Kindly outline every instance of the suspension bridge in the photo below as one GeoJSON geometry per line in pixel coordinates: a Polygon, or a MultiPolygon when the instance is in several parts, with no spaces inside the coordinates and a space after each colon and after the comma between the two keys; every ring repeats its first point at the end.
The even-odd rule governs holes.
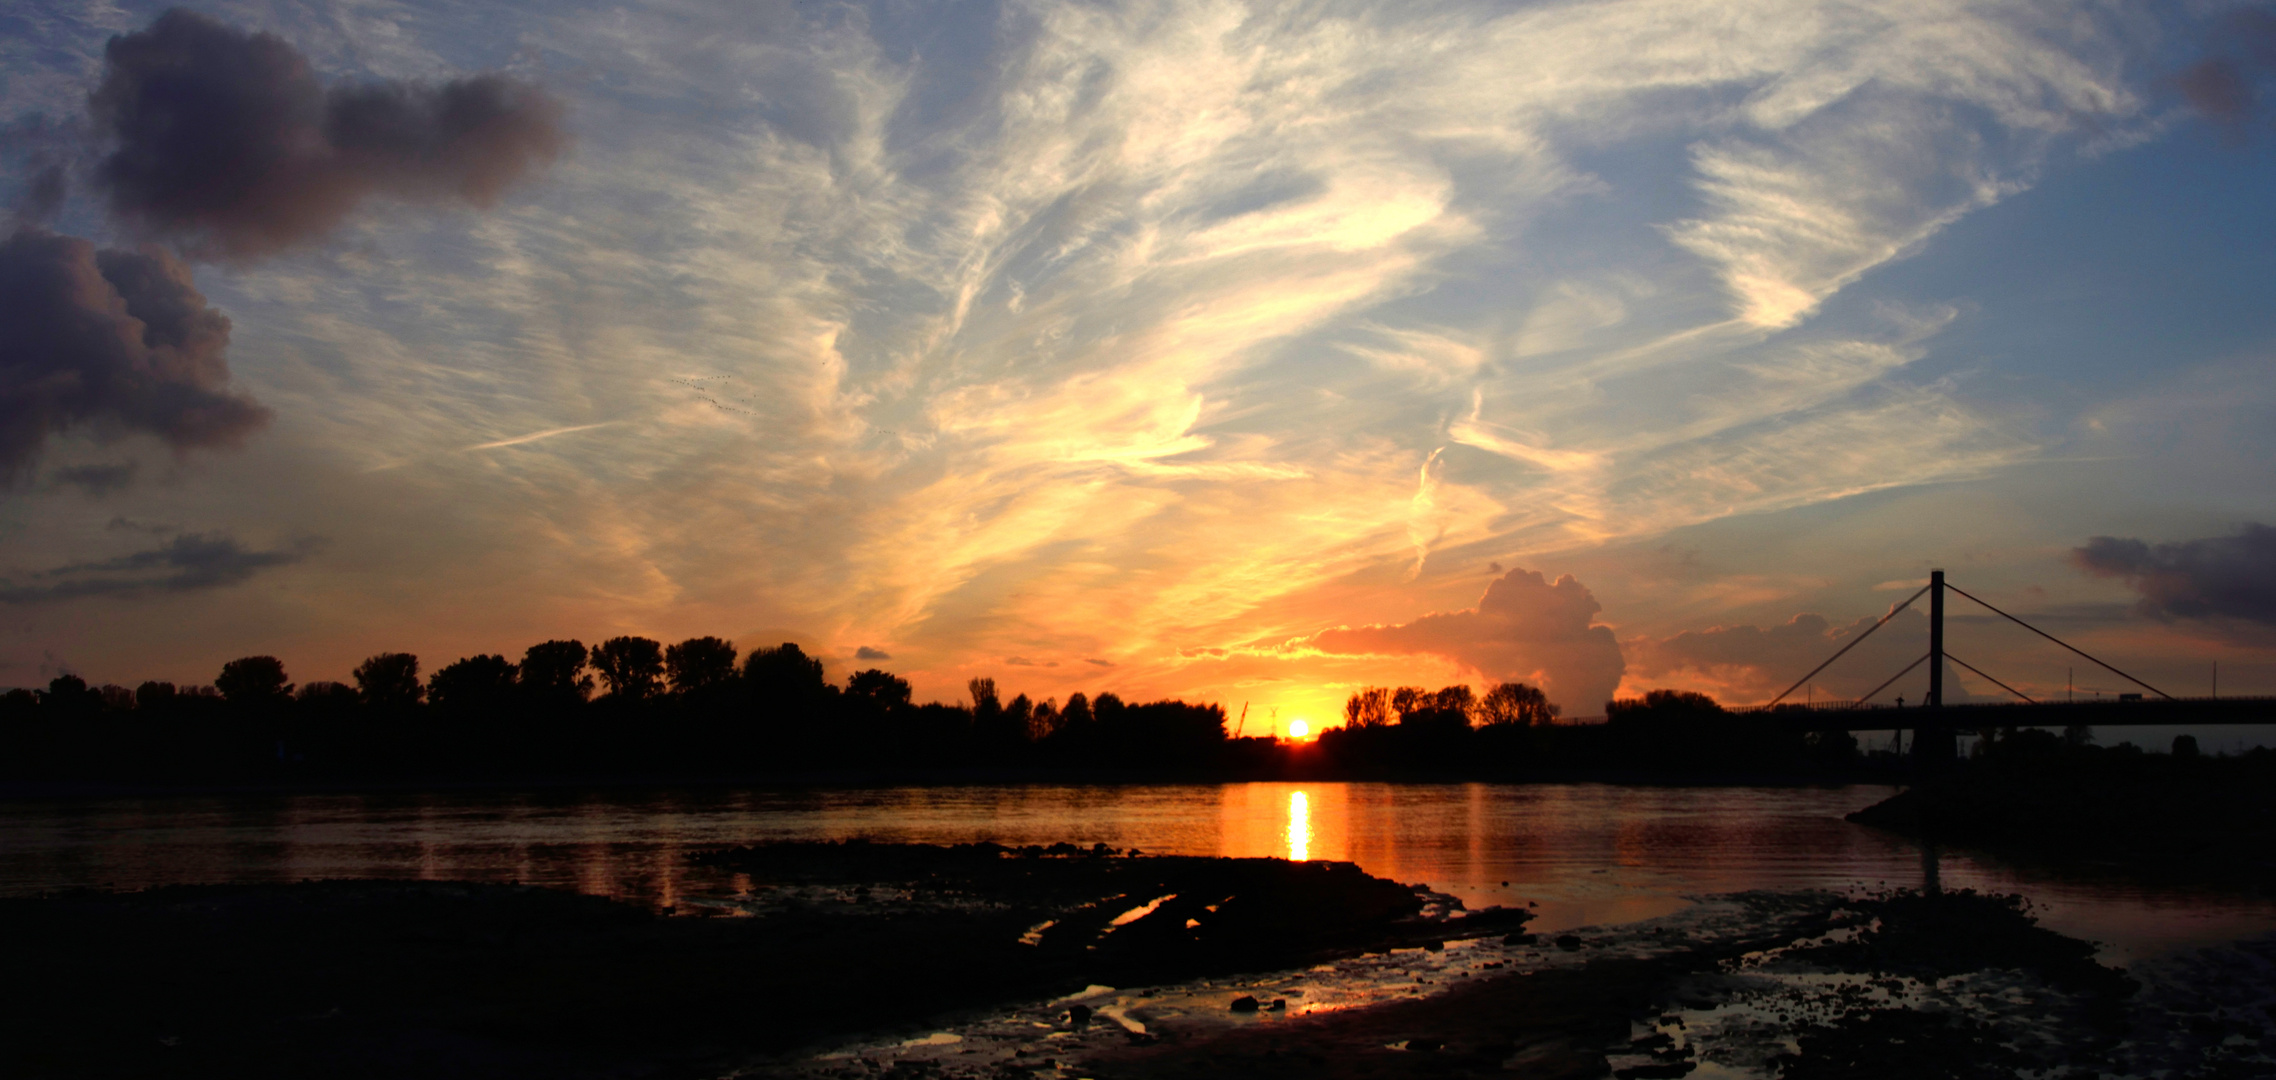
{"type": "Polygon", "coordinates": [[[2132,726],[2202,726],[2236,724],[2276,724],[2276,697],[2178,697],[2165,692],[1948,582],[1943,570],[1932,570],[1929,582],[1767,704],[1733,711],[1769,714],[1791,730],[1806,732],[1872,731],[1911,732],[1915,752],[1929,756],[1951,756],[1959,733],[2013,727],[2132,726]],[[2035,699],[1947,651],[1945,640],[1946,595],[1949,591],[2140,688],[2089,701],[2035,699]],[[1924,597],[1928,597],[1928,643],[1923,655],[1856,700],[1793,703],[1789,699],[1846,654],[1924,597]],[[2013,696],[2011,701],[1945,703],[1946,661],[1972,673],[2013,696]],[[1875,703],[1875,697],[1925,663],[1929,684],[1924,699],[1911,706],[1875,703]]]}

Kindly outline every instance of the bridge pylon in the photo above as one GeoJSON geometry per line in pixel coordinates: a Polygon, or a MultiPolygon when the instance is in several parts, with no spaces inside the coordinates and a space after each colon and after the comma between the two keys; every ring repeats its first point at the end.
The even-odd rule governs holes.
{"type": "Polygon", "coordinates": [[[1915,759],[1925,763],[1957,760],[1958,755],[1957,733],[1948,725],[1943,710],[1945,664],[1944,625],[1946,583],[1944,569],[1932,569],[1928,587],[1929,609],[1928,691],[1921,707],[1926,710],[1915,728],[1913,752],[1915,759]]]}
{"type": "Polygon", "coordinates": [[[1941,569],[1932,569],[1929,587],[1930,606],[1928,672],[1929,686],[1924,706],[1932,709],[1941,708],[1943,695],[1944,657],[1943,636],[1945,590],[1945,572],[1941,569]]]}

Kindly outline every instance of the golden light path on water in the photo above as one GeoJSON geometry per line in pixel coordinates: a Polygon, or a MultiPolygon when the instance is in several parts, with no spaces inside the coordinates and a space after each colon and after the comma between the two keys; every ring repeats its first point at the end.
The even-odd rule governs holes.
{"type": "Polygon", "coordinates": [[[1288,853],[1287,858],[1292,861],[1307,861],[1313,836],[1309,804],[1306,793],[1300,789],[1291,793],[1289,801],[1289,818],[1286,832],[1288,853]]]}

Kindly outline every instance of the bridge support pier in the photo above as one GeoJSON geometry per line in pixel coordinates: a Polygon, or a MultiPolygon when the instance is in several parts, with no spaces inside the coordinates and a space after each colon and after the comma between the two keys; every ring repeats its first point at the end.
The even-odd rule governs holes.
{"type": "Polygon", "coordinates": [[[1929,587],[1929,687],[1923,706],[1923,714],[1914,736],[1914,757],[1924,763],[1953,761],[1958,757],[1956,734],[1945,724],[1943,709],[1945,662],[1944,648],[1945,572],[1941,569],[1932,569],[1929,587]]]}

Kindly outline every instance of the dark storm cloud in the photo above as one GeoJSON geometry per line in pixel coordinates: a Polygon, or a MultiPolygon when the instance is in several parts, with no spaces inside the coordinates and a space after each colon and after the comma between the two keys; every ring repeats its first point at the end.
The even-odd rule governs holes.
{"type": "Polygon", "coordinates": [[[173,9],[142,31],[113,38],[107,45],[105,75],[89,101],[96,129],[108,142],[93,172],[116,217],[200,251],[239,257],[261,254],[320,236],[374,194],[421,201],[458,200],[487,207],[512,183],[555,158],[564,144],[561,102],[533,86],[490,73],[433,85],[392,80],[324,88],[300,53],[274,34],[244,32],[186,9],[173,9]]]}
{"type": "Polygon", "coordinates": [[[32,575],[31,583],[0,583],[0,603],[18,604],[96,596],[195,591],[241,583],[263,569],[300,562],[319,545],[317,541],[306,541],[289,550],[252,551],[227,534],[192,533],[179,535],[158,547],[115,558],[71,564],[32,575]]]}
{"type": "Polygon", "coordinates": [[[2098,536],[2073,552],[2074,563],[2091,574],[2127,580],[2140,596],[2137,609],[2156,618],[2233,619],[2276,626],[2276,529],[2253,522],[2236,535],[2154,544],[2135,539],[2098,536]]]}
{"type": "Polygon", "coordinates": [[[228,318],[205,304],[186,266],[160,250],[100,250],[86,240],[25,228],[0,241],[0,369],[0,481],[13,481],[32,467],[47,436],[88,424],[100,433],[132,431],[153,434],[178,450],[234,444],[267,421],[268,410],[229,389],[225,352],[231,328],[228,318]]]}
{"type": "Polygon", "coordinates": [[[78,488],[92,496],[100,497],[130,487],[138,469],[137,462],[130,461],[121,463],[97,464],[65,467],[54,470],[49,477],[50,485],[78,488]]]}

